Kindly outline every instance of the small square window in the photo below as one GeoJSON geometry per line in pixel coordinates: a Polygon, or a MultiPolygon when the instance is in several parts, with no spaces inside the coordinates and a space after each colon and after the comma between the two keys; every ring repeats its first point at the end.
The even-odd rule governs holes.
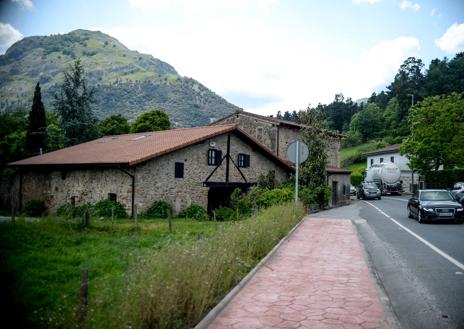
{"type": "Polygon", "coordinates": [[[219,165],[221,161],[222,157],[222,152],[221,150],[213,149],[209,149],[208,152],[208,165],[212,166],[219,165]]]}
{"type": "Polygon", "coordinates": [[[394,156],[391,156],[390,160],[393,164],[394,162],[394,156]]]}
{"type": "Polygon", "coordinates": [[[380,158],[380,163],[383,163],[384,159],[382,158],[380,158]]]}
{"type": "Polygon", "coordinates": [[[374,159],[370,159],[370,165],[372,166],[374,163],[374,159]]]}
{"type": "Polygon", "coordinates": [[[239,169],[240,168],[246,168],[250,166],[250,156],[248,154],[244,154],[240,153],[239,155],[238,153],[238,158],[237,160],[239,169]]]}
{"type": "Polygon", "coordinates": [[[175,162],[175,178],[184,178],[184,163],[179,162],[175,162]]]}
{"type": "Polygon", "coordinates": [[[108,193],[108,199],[115,202],[117,201],[117,194],[115,193],[108,193]]]}

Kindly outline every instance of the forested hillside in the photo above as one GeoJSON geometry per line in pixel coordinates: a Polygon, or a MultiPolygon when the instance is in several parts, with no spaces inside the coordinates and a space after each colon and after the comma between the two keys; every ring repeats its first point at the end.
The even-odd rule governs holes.
{"type": "Polygon", "coordinates": [[[98,118],[103,118],[120,113],[130,120],[150,109],[157,108],[164,110],[169,116],[174,126],[192,126],[209,124],[210,119],[222,117],[238,109],[194,79],[180,76],[172,66],[152,56],[129,50],[117,40],[103,33],[84,30],[76,30],[67,34],[47,36],[27,37],[11,46],[4,55],[0,56],[0,111],[13,110],[29,110],[35,85],[40,82],[44,104],[47,111],[52,111],[53,96],[63,79],[63,73],[75,59],[80,58],[86,73],[90,86],[95,88],[96,105],[94,111],[98,118]]]}

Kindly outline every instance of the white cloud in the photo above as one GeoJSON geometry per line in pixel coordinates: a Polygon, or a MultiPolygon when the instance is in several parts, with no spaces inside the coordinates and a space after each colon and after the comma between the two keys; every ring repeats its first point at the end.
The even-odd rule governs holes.
{"type": "Polygon", "coordinates": [[[447,29],[447,30],[439,39],[435,40],[435,44],[442,50],[451,53],[456,53],[464,51],[464,23],[460,24],[455,23],[447,29]]]}
{"type": "Polygon", "coordinates": [[[384,40],[379,42],[361,54],[358,62],[351,66],[352,73],[345,75],[344,87],[344,94],[351,96],[355,99],[368,96],[377,88],[393,80],[393,78],[402,62],[409,57],[417,55],[420,48],[419,40],[413,37],[402,36],[392,40],[384,40]]]}
{"type": "Polygon", "coordinates": [[[433,17],[437,15],[437,10],[434,8],[433,8],[430,13],[430,17],[431,16],[433,17]]]}
{"type": "Polygon", "coordinates": [[[29,10],[33,9],[34,7],[33,2],[30,0],[13,0],[11,1],[19,5],[23,8],[29,10]]]}
{"type": "MultiPolygon", "coordinates": [[[[100,30],[113,36],[131,49],[150,54],[174,66],[181,75],[192,77],[235,104],[255,113],[266,114],[275,114],[277,110],[303,110],[308,104],[327,103],[333,100],[335,93],[341,92],[355,99],[368,96],[374,91],[392,80],[400,65],[407,57],[414,56],[419,48],[419,42],[416,38],[404,37],[380,42],[364,52],[358,51],[357,55],[340,59],[337,51],[327,52],[317,39],[301,41],[295,38],[288,38],[285,32],[270,28],[251,17],[224,16],[218,17],[205,16],[199,24],[189,24],[172,26],[163,28],[146,26],[116,27],[100,30]]],[[[359,47],[348,42],[342,42],[341,49],[350,44],[354,50],[359,47]]]]}
{"type": "Polygon", "coordinates": [[[379,2],[382,0],[353,0],[351,1],[355,4],[374,4],[379,2]]]}
{"type": "Polygon", "coordinates": [[[418,3],[414,3],[410,1],[406,0],[403,0],[399,5],[400,8],[404,10],[405,9],[413,9],[415,11],[419,11],[421,7],[418,3]]]}
{"type": "Polygon", "coordinates": [[[2,54],[14,43],[19,40],[23,38],[23,35],[17,30],[12,26],[9,24],[5,24],[0,22],[0,54],[2,54]]]}
{"type": "MultiPolygon", "coordinates": [[[[131,8],[134,8],[146,10],[162,10],[172,6],[178,6],[184,9],[196,11],[201,11],[219,9],[248,9],[255,8],[264,10],[268,10],[272,5],[276,4],[279,0],[233,0],[235,1],[227,0],[194,0],[196,1],[188,0],[128,0],[131,8]]],[[[379,1],[377,0],[369,0],[372,1],[379,1]]]]}

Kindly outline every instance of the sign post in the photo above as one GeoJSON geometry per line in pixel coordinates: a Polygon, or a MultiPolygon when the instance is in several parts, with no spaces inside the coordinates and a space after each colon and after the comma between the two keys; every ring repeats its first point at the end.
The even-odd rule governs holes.
{"type": "Polygon", "coordinates": [[[295,203],[299,202],[298,201],[298,191],[299,169],[299,164],[303,163],[308,158],[309,152],[307,145],[297,140],[297,141],[291,143],[287,150],[287,159],[295,164],[295,170],[296,168],[295,177],[295,203]]]}

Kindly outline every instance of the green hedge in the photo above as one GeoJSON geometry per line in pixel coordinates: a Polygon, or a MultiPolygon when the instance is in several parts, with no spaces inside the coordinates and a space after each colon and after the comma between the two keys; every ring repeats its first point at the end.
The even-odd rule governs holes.
{"type": "Polygon", "coordinates": [[[452,188],[455,183],[464,181],[464,169],[454,169],[450,170],[435,171],[427,173],[425,177],[426,187],[429,188],[452,188]]]}
{"type": "Polygon", "coordinates": [[[362,175],[354,173],[352,173],[351,176],[351,184],[356,187],[360,185],[363,179],[362,175]]]}

